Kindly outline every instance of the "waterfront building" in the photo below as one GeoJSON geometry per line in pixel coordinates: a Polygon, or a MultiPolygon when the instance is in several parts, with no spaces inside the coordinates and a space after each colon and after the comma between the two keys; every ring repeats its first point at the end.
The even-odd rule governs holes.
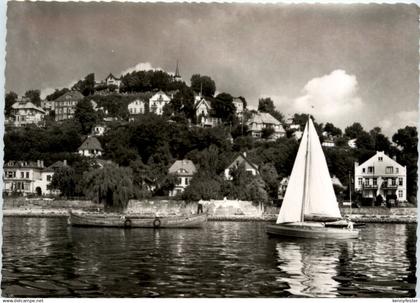
{"type": "Polygon", "coordinates": [[[53,193],[48,188],[54,174],[54,167],[45,167],[42,159],[37,161],[10,161],[4,164],[4,174],[3,172],[4,187],[3,191],[8,194],[18,193],[23,195],[32,194],[44,195],[53,193]]]}
{"type": "Polygon", "coordinates": [[[362,164],[355,163],[355,191],[362,192],[362,197],[374,201],[376,197],[381,196],[383,201],[388,200],[406,201],[406,186],[407,182],[406,177],[406,167],[396,162],[396,158],[391,158],[382,151],[377,151],[376,154],[362,164]]]}
{"type": "Polygon", "coordinates": [[[245,152],[238,154],[227,168],[225,169],[224,174],[224,178],[227,180],[231,180],[233,179],[232,174],[231,175],[232,170],[237,169],[239,166],[244,165],[245,171],[250,175],[254,176],[259,175],[259,170],[258,165],[250,161],[247,157],[246,152],[245,152]]]}
{"type": "Polygon", "coordinates": [[[248,122],[248,126],[252,136],[255,138],[262,138],[262,131],[267,128],[272,128],[275,132],[271,135],[270,139],[277,139],[286,135],[286,133],[281,123],[270,114],[262,112],[259,112],[254,114],[248,122]]]}
{"type": "Polygon", "coordinates": [[[78,149],[78,153],[83,156],[90,157],[94,157],[101,156],[103,152],[103,149],[99,141],[96,137],[92,136],[90,136],[86,138],[86,139],[81,145],[78,149]]]}
{"type": "Polygon", "coordinates": [[[44,117],[46,113],[43,109],[30,102],[28,98],[23,97],[23,98],[19,100],[12,105],[11,112],[11,116],[15,118],[12,119],[12,125],[16,127],[21,127],[30,124],[40,125],[43,123],[44,117]]]}
{"type": "Polygon", "coordinates": [[[170,191],[169,196],[175,196],[183,192],[190,183],[193,176],[197,171],[197,170],[194,164],[191,160],[183,159],[185,160],[179,160],[175,161],[169,169],[169,173],[177,177],[177,181],[174,190],[170,191]]]}
{"type": "Polygon", "coordinates": [[[57,121],[61,121],[73,118],[77,103],[81,100],[82,100],[84,96],[78,91],[74,90],[67,92],[54,100],[55,116],[55,120],[57,121]]]}
{"type": "Polygon", "coordinates": [[[155,94],[149,99],[149,112],[154,113],[158,115],[162,115],[164,106],[168,104],[171,100],[169,96],[168,96],[162,91],[160,91],[155,94]]]}

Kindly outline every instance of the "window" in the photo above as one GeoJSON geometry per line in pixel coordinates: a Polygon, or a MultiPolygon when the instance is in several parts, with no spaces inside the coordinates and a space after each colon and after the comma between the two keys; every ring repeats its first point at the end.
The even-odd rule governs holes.
{"type": "Polygon", "coordinates": [[[51,175],[47,175],[47,181],[51,181],[52,177],[51,179],[52,176],[51,175]]]}
{"type": "Polygon", "coordinates": [[[392,181],[392,185],[394,185],[395,187],[396,183],[396,179],[393,178],[392,181]]]}
{"type": "Polygon", "coordinates": [[[377,178],[373,178],[373,185],[376,186],[377,186],[377,178]]]}
{"type": "Polygon", "coordinates": [[[381,162],[383,161],[383,157],[378,157],[378,161],[381,162]]]}
{"type": "Polygon", "coordinates": [[[185,178],[185,185],[189,185],[189,178],[185,178]]]}
{"type": "Polygon", "coordinates": [[[399,198],[403,198],[403,190],[398,190],[398,196],[399,198]]]}
{"type": "Polygon", "coordinates": [[[177,185],[180,185],[182,182],[182,178],[178,177],[177,180],[177,185]]]}
{"type": "Polygon", "coordinates": [[[399,171],[399,169],[400,168],[396,167],[395,171],[398,175],[399,171]]]}
{"type": "Polygon", "coordinates": [[[374,167],[373,166],[369,166],[368,169],[368,173],[374,173],[374,167]]]}
{"type": "Polygon", "coordinates": [[[24,172],[21,172],[21,177],[23,180],[24,176],[24,172]]]}
{"type": "Polygon", "coordinates": [[[403,178],[399,178],[399,186],[403,186],[403,178]]]}
{"type": "Polygon", "coordinates": [[[362,184],[362,178],[358,178],[358,185],[361,186],[362,184]]]}
{"type": "Polygon", "coordinates": [[[29,179],[29,172],[26,172],[26,178],[29,179]]]}
{"type": "Polygon", "coordinates": [[[364,169],[363,167],[362,172],[365,173],[366,171],[365,167],[364,169]]]}
{"type": "Polygon", "coordinates": [[[386,174],[392,174],[393,172],[393,167],[391,166],[387,166],[386,169],[386,174]]]}

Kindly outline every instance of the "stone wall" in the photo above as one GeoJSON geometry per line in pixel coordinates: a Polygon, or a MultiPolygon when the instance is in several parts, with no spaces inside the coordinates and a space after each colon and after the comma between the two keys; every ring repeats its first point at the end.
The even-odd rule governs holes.
{"type": "Polygon", "coordinates": [[[22,208],[27,208],[36,209],[40,208],[49,209],[91,209],[102,208],[102,205],[96,204],[89,200],[54,200],[38,198],[33,199],[20,197],[18,198],[3,198],[3,209],[22,208]]]}

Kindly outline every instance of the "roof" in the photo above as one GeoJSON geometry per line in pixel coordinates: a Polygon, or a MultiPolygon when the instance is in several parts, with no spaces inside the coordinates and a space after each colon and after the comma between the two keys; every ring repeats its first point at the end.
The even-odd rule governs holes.
{"type": "Polygon", "coordinates": [[[183,159],[185,160],[179,160],[175,161],[169,169],[169,173],[173,174],[182,175],[193,175],[197,170],[194,164],[191,160],[183,159]]]}
{"type": "Polygon", "coordinates": [[[46,113],[43,109],[37,106],[36,105],[29,101],[25,101],[25,99],[24,99],[21,101],[16,102],[12,105],[12,109],[18,110],[21,109],[30,109],[38,111],[44,114],[46,113]]]}
{"type": "Polygon", "coordinates": [[[269,113],[259,112],[258,113],[253,115],[251,119],[249,120],[249,124],[255,123],[258,124],[271,124],[281,126],[279,127],[283,128],[280,122],[270,114],[269,113]]]}
{"type": "Polygon", "coordinates": [[[81,145],[78,149],[79,150],[103,150],[99,141],[96,137],[90,136],[92,137],[88,137],[81,145]]]}
{"type": "Polygon", "coordinates": [[[111,73],[104,79],[107,80],[111,78],[115,79],[116,80],[120,80],[120,79],[116,77],[111,73]]]}
{"type": "MultiPolygon", "coordinates": [[[[382,151],[376,151],[376,154],[364,162],[359,165],[355,165],[358,167],[366,167],[370,165],[373,166],[379,166],[379,165],[383,166],[387,166],[392,164],[396,166],[397,167],[404,169],[405,167],[397,162],[397,161],[393,159],[387,155],[382,151]],[[379,156],[380,158],[381,156],[382,160],[380,163],[378,160],[379,156]]],[[[377,172],[378,175],[381,172],[377,172]]]]}
{"type": "Polygon", "coordinates": [[[240,153],[236,155],[234,159],[231,163],[227,168],[229,168],[235,165],[235,161],[236,163],[239,158],[242,158],[243,161],[246,162],[252,167],[256,170],[258,171],[258,165],[257,165],[249,160],[246,155],[246,153],[240,153]]]}
{"type": "Polygon", "coordinates": [[[43,167],[43,162],[42,164],[37,161],[9,161],[6,163],[4,163],[4,168],[35,168],[42,169],[43,167]]]}
{"type": "Polygon", "coordinates": [[[158,91],[158,92],[153,95],[150,99],[150,100],[154,101],[158,100],[162,99],[161,100],[169,102],[170,100],[169,96],[166,94],[161,90],[158,91]]]}
{"type": "Polygon", "coordinates": [[[210,109],[209,110],[211,109],[211,105],[209,103],[205,98],[201,98],[196,104],[194,107],[196,110],[201,104],[205,104],[206,108],[210,109]]]}
{"type": "Polygon", "coordinates": [[[84,98],[84,97],[79,91],[75,90],[73,90],[66,92],[66,93],[59,97],[54,100],[55,102],[59,102],[66,101],[70,99],[75,100],[80,100],[84,98]]]}

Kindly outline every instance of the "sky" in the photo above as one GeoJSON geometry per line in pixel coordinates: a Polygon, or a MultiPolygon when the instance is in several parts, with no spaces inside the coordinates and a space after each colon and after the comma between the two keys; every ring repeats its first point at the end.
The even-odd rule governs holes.
{"type": "Polygon", "coordinates": [[[97,80],[102,80],[111,72],[117,76],[126,71],[158,68],[173,73],[178,59],[181,76],[188,84],[191,75],[197,73],[210,76],[216,83],[217,91],[245,97],[249,105],[256,107],[260,97],[271,97],[279,111],[287,115],[299,112],[311,112],[318,122],[331,122],[342,129],[354,122],[360,122],[367,131],[378,125],[388,137],[406,125],[417,125],[419,83],[418,68],[419,44],[417,7],[412,4],[353,4],[349,5],[275,4],[231,4],[105,3],[9,2],[7,14],[6,79],[6,91],[14,91],[20,95],[30,89],[40,89],[43,97],[57,88],[68,87],[93,71],[97,80]]]}

